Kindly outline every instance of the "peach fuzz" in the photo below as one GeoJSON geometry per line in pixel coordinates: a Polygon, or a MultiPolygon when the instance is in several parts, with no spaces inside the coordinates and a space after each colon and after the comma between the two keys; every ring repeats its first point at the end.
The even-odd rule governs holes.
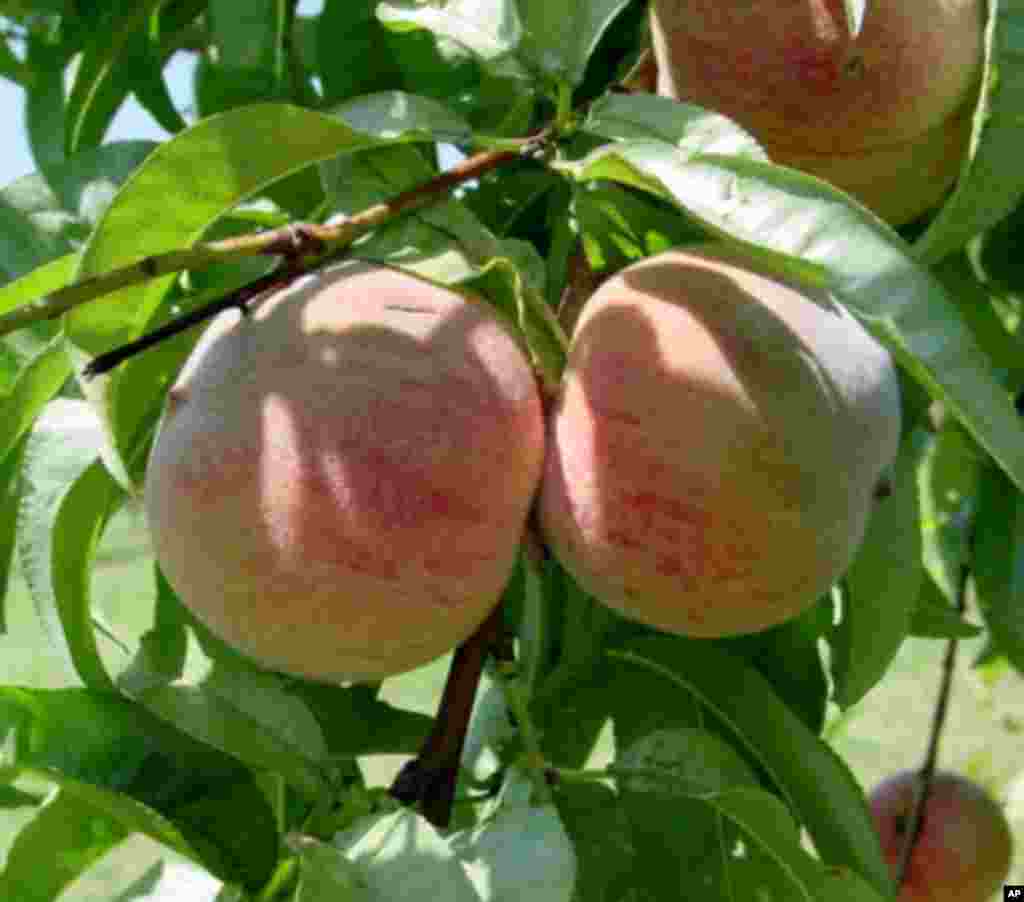
{"type": "Polygon", "coordinates": [[[658,68],[657,93],[712,109],[731,117],[761,141],[772,160],[819,175],[853,194],[882,217],[899,225],[938,204],[956,179],[970,137],[971,115],[983,59],[984,5],[978,0],[871,0],[860,35],[850,38],[841,0],[654,0],[651,9],[652,41],[658,68]]]}
{"type": "Polygon", "coordinates": [[[698,637],[717,637],[759,631],[793,617],[815,601],[845,570],[860,544],[879,478],[896,454],[900,429],[899,382],[888,354],[849,313],[829,300],[752,268],[722,246],[666,252],[628,267],[602,285],[584,307],[573,333],[568,364],[549,428],[548,454],[539,503],[542,529],[555,554],[587,591],[628,617],[666,631],[698,637]]]}
{"type": "Polygon", "coordinates": [[[376,680],[424,664],[466,639],[494,607],[513,568],[526,517],[540,477],[544,451],[544,417],[533,373],[523,350],[487,304],[387,267],[355,263],[319,273],[257,303],[248,316],[224,313],[205,332],[175,384],[150,460],[144,502],[158,560],[182,600],[214,633],[267,667],[323,681],[376,680]]]}

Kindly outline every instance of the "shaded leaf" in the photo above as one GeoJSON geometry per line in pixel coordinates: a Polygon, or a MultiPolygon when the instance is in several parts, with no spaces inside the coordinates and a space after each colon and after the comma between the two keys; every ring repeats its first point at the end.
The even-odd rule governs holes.
{"type": "Polygon", "coordinates": [[[85,402],[58,399],[45,408],[27,441],[22,473],[24,481],[18,527],[18,550],[23,572],[35,605],[54,645],[63,651],[74,670],[87,686],[108,689],[114,686],[98,649],[90,607],[89,577],[93,556],[106,522],[122,500],[122,494],[99,459],[102,440],[99,423],[85,402]]]}
{"type": "Polygon", "coordinates": [[[678,638],[658,637],[636,641],[621,651],[609,651],[609,655],[655,672],[704,704],[731,729],[739,743],[766,770],[811,835],[825,863],[850,866],[881,891],[890,892],[889,870],[882,856],[863,792],[842,760],[778,700],[769,682],[738,658],[715,647],[714,643],[678,638]]]}
{"type": "Polygon", "coordinates": [[[836,703],[845,708],[857,703],[882,678],[909,632],[924,576],[921,560],[921,539],[917,468],[927,440],[921,430],[904,438],[892,475],[892,494],[876,501],[862,545],[844,579],[843,611],[842,620],[829,638],[832,649],[831,663],[836,703]]]}

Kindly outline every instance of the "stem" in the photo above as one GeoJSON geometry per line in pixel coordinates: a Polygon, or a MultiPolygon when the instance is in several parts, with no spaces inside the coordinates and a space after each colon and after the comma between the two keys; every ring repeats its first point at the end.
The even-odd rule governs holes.
{"type": "MultiPolygon", "coordinates": [[[[901,888],[905,881],[910,860],[922,829],[924,812],[936,766],[941,735],[946,717],[955,668],[958,639],[949,639],[944,659],[942,679],[934,713],[927,752],[919,773],[921,778],[917,783],[914,803],[900,855],[896,878],[897,887],[901,888]]],[[[960,568],[957,594],[957,609],[962,618],[965,609],[969,567],[963,563],[960,568]]]]}
{"type": "Polygon", "coordinates": [[[255,902],[272,902],[278,895],[286,884],[293,878],[298,858],[290,857],[279,862],[274,872],[261,890],[255,902]]]}
{"type": "Polygon", "coordinates": [[[472,636],[458,647],[452,660],[434,725],[417,757],[406,764],[395,779],[389,791],[392,796],[407,805],[421,803],[423,816],[436,827],[445,828],[449,824],[463,749],[473,706],[485,662],[500,639],[503,617],[503,605],[499,603],[472,636]]]}
{"type": "Polygon", "coordinates": [[[482,152],[464,160],[449,170],[422,184],[331,225],[299,223],[266,232],[255,233],[149,256],[133,263],[70,285],[0,316],[0,336],[36,322],[57,318],[79,306],[124,288],[187,269],[200,269],[243,257],[263,255],[297,258],[312,254],[335,253],[348,247],[364,234],[404,214],[438,201],[456,187],[541,149],[550,137],[546,129],[533,137],[521,140],[515,149],[482,152]]]}
{"type": "Polygon", "coordinates": [[[516,721],[517,727],[525,749],[525,759],[523,763],[533,779],[540,799],[544,801],[550,801],[550,790],[547,782],[548,768],[541,744],[539,733],[533,723],[529,708],[529,703],[523,686],[517,676],[507,676],[508,664],[495,668],[494,677],[501,686],[507,704],[516,721]]]}

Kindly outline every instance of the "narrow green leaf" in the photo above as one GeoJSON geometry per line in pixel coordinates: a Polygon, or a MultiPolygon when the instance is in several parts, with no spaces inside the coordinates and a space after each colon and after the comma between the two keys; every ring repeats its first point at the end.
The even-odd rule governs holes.
{"type": "Polygon", "coordinates": [[[41,169],[62,163],[65,158],[65,118],[64,68],[68,60],[63,49],[52,44],[43,36],[33,30],[29,32],[26,61],[30,74],[31,89],[26,92],[25,118],[29,143],[36,166],[41,169]]]}
{"type": "Polygon", "coordinates": [[[0,771],[38,776],[55,783],[78,802],[129,832],[141,832],[200,863],[223,879],[257,890],[266,881],[277,859],[276,823],[268,802],[250,773],[233,759],[178,732],[140,707],[114,694],[75,689],[45,690],[0,687],[0,771]]]}
{"type": "Polygon", "coordinates": [[[0,870],[0,898],[25,902],[54,902],[67,887],[100,858],[129,835],[129,831],[122,825],[99,814],[95,809],[65,790],[57,789],[52,792],[37,810],[34,817],[19,832],[7,853],[6,860],[0,870]]]}
{"type": "Polygon", "coordinates": [[[918,601],[912,617],[909,635],[916,637],[933,639],[974,638],[983,632],[982,628],[964,621],[930,576],[926,575],[918,601]]]}
{"type": "Polygon", "coordinates": [[[767,161],[767,155],[754,138],[731,119],[700,107],[652,94],[605,94],[592,104],[583,125],[584,131],[615,141],[654,139],[680,146],[688,153],[707,153],[737,155],[767,161]]]}
{"type": "Polygon", "coordinates": [[[0,395],[0,460],[4,457],[30,428],[43,408],[59,391],[71,374],[71,364],[61,338],[57,337],[44,344],[21,366],[8,390],[0,395]]]}
{"type": "MultiPolygon", "coordinates": [[[[616,757],[608,772],[614,776],[631,825],[637,864],[636,881],[639,888],[659,900],[671,898],[682,885],[699,886],[706,898],[724,897],[732,880],[732,847],[739,836],[707,801],[707,794],[737,786],[756,786],[758,781],[753,769],[731,745],[713,733],[692,726],[657,729],[623,746],[617,746],[616,757]]],[[[799,835],[792,814],[783,809],[781,815],[795,843],[799,835]]]]}
{"type": "Polygon", "coordinates": [[[1017,162],[1022,135],[1020,113],[1024,105],[1024,6],[1021,0],[987,0],[982,6],[987,8],[988,20],[985,37],[985,70],[980,95],[975,112],[971,146],[955,191],[914,247],[915,256],[927,263],[933,263],[965,245],[974,236],[998,222],[1010,213],[1024,194],[1024,174],[1017,162]]]}
{"type": "Polygon", "coordinates": [[[255,769],[279,773],[309,801],[313,803],[327,791],[324,775],[318,764],[326,757],[326,747],[319,726],[300,698],[283,691],[274,677],[215,669],[211,676],[197,686],[165,685],[144,692],[138,699],[145,707],[189,736],[221,750],[255,769]]]}
{"type": "Polygon", "coordinates": [[[600,783],[574,783],[564,782],[555,788],[554,799],[573,845],[578,864],[575,898],[578,902],[617,902],[628,897],[629,888],[634,885],[635,851],[631,829],[620,799],[612,789],[600,783]]]}
{"type": "Polygon", "coordinates": [[[956,604],[960,581],[960,568],[968,562],[969,531],[974,508],[981,463],[976,449],[970,439],[955,422],[947,422],[937,434],[929,438],[918,468],[918,481],[923,564],[929,577],[942,592],[950,604],[956,604]]]}
{"type": "Polygon", "coordinates": [[[998,651],[1006,657],[1018,672],[1024,672],[1024,497],[996,467],[989,463],[981,471],[971,556],[971,571],[980,610],[998,651]]]}
{"type": "Polygon", "coordinates": [[[87,686],[106,689],[114,686],[99,652],[90,609],[90,576],[92,559],[105,523],[122,500],[122,493],[98,459],[102,440],[99,421],[83,401],[57,400],[46,407],[27,441],[23,471],[22,502],[18,525],[18,551],[26,581],[43,623],[56,647],[62,649],[75,672],[87,686]]]}
{"type": "Polygon", "coordinates": [[[809,731],[777,698],[768,681],[741,660],[708,642],[681,638],[655,637],[636,641],[620,651],[609,651],[609,655],[655,672],[707,706],[731,730],[747,752],[765,768],[810,833],[825,863],[850,867],[884,893],[891,893],[891,881],[863,792],[841,759],[818,737],[809,731]]]}
{"type": "Polygon", "coordinates": [[[129,55],[134,42],[142,40],[141,32],[151,14],[161,6],[164,0],[113,0],[105,6],[103,25],[92,33],[79,61],[65,112],[65,134],[68,158],[84,148],[98,145],[117,111],[130,92],[131,78],[127,77],[134,61],[129,55]],[[127,60],[128,66],[121,65],[127,60]]]}
{"type": "Polygon", "coordinates": [[[829,639],[833,652],[831,659],[835,701],[843,708],[856,704],[884,675],[908,633],[921,589],[924,573],[921,561],[921,541],[917,467],[926,444],[922,429],[904,439],[892,476],[892,494],[876,501],[862,545],[845,577],[842,620],[829,639]]]}
{"type": "MultiPolygon", "coordinates": [[[[373,127],[365,115],[365,99],[353,108],[359,126],[348,125],[344,106],[331,116],[283,104],[257,104],[205,119],[156,149],[117,195],[101,219],[84,252],[76,278],[86,278],[155,254],[185,247],[198,240],[216,219],[272,182],[310,164],[362,148],[425,138],[429,124],[414,116],[406,121],[394,106],[400,102],[392,97],[390,103],[381,103],[379,110],[394,113],[383,122],[382,131],[360,131],[358,126],[373,127]],[[279,134],[283,140],[264,142],[252,140],[256,134],[279,134]]],[[[166,277],[106,296],[101,303],[83,306],[69,316],[68,337],[92,354],[133,338],[152,315],[173,277],[166,277]]]]}
{"type": "Polygon", "coordinates": [[[0,636],[6,632],[5,604],[16,543],[16,533],[17,515],[21,491],[20,472],[24,447],[23,443],[19,443],[0,459],[0,636]]]}
{"type": "Polygon", "coordinates": [[[605,31],[622,10],[629,4],[629,0],[520,0],[518,6],[529,41],[529,50],[537,68],[550,77],[575,86],[582,82],[587,65],[605,31]]]}
{"type": "Polygon", "coordinates": [[[321,842],[311,837],[303,837],[292,840],[299,854],[300,871],[299,882],[295,892],[294,902],[369,902],[368,885],[355,864],[345,857],[341,851],[326,843],[321,842]]]}

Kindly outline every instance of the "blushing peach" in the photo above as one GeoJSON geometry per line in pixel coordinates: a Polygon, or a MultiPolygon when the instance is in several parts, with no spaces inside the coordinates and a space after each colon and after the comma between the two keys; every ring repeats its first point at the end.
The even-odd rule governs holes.
{"type": "MultiPolygon", "coordinates": [[[[941,771],[934,775],[924,813],[921,830],[911,856],[904,884],[898,896],[899,902],[987,902],[1007,878],[1012,858],[1013,842],[1008,822],[1000,807],[981,787],[959,774],[941,771]]],[[[870,795],[870,805],[885,856],[895,877],[914,805],[918,778],[916,771],[907,770],[892,775],[877,786],[870,795]]]]}
{"type": "Polygon", "coordinates": [[[464,640],[492,610],[512,570],[527,513],[540,477],[544,444],[543,413],[531,367],[519,345],[486,304],[390,268],[360,264],[328,270],[261,301],[248,317],[224,313],[203,335],[174,388],[149,464],[144,498],[157,556],[171,584],[197,616],[225,640],[269,667],[322,681],[377,679],[421,665],[464,640]]]}
{"type": "Polygon", "coordinates": [[[841,0],[654,0],[651,10],[652,41],[658,68],[658,94],[702,105],[731,117],[757,137],[774,161],[809,171],[852,193],[885,219],[897,224],[909,221],[939,203],[956,178],[970,137],[972,108],[983,60],[984,4],[977,0],[872,0],[858,37],[850,38],[841,0]]]}
{"type": "Polygon", "coordinates": [[[846,569],[860,543],[878,479],[896,453],[900,428],[899,385],[889,356],[852,316],[829,300],[752,269],[722,247],[668,251],[627,268],[601,286],[584,307],[574,331],[559,400],[550,424],[549,449],[540,498],[541,525],[554,552],[586,590],[628,617],[677,634],[712,637],[755,632],[790,619],[816,600],[846,569]]]}

